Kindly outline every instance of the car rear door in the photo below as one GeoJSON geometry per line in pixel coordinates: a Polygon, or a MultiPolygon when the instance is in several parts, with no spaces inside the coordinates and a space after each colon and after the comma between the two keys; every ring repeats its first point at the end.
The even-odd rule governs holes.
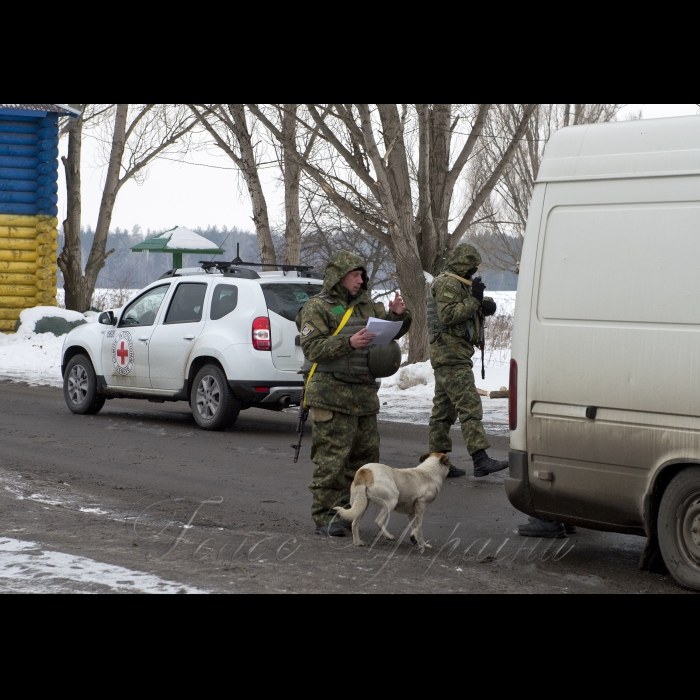
{"type": "Polygon", "coordinates": [[[323,285],[315,281],[295,281],[267,283],[261,285],[268,308],[272,343],[272,362],[277,369],[293,372],[298,372],[305,360],[298,339],[299,333],[295,321],[296,316],[301,307],[307,302],[309,298],[321,292],[323,285]]]}
{"type": "Polygon", "coordinates": [[[183,388],[188,360],[195,343],[204,328],[205,320],[204,311],[208,285],[204,282],[183,282],[178,283],[172,296],[166,313],[161,315],[160,323],[156,327],[151,338],[149,358],[150,368],[150,379],[152,388],[177,391],[183,388]]]}

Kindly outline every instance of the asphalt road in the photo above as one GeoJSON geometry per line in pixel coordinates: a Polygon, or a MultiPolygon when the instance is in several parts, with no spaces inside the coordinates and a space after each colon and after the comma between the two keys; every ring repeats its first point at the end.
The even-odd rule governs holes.
{"type": "MultiPolygon", "coordinates": [[[[437,501],[427,508],[423,531],[434,548],[421,553],[401,535],[407,519],[396,514],[388,525],[398,541],[354,549],[351,538],[324,538],[314,534],[307,487],[314,467],[309,459],[310,425],[298,464],[293,464],[291,444],[295,438],[295,412],[244,411],[232,430],[215,434],[197,429],[186,404],[154,404],[143,401],[111,400],[97,416],[75,416],[67,410],[60,390],[0,381],[0,591],[138,591],[147,574],[166,590],[226,592],[364,592],[681,593],[672,579],[636,570],[645,541],[638,537],[582,530],[568,540],[533,540],[518,537],[514,529],[526,518],[509,505],[503,487],[503,473],[480,479],[469,477],[447,480],[437,501]],[[104,571],[131,571],[131,576],[100,574],[104,571]]],[[[427,445],[427,426],[380,422],[381,461],[395,467],[414,467],[427,445]]],[[[453,462],[472,467],[459,433],[455,429],[453,462]]],[[[507,457],[507,438],[492,437],[492,456],[507,457]]],[[[368,513],[364,519],[363,539],[371,541],[375,528],[368,513]]]]}

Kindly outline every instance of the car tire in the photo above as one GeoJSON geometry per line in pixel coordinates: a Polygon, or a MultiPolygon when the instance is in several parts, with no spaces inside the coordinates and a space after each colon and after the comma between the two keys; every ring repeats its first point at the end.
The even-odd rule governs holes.
{"type": "Polygon", "coordinates": [[[231,390],[224,372],[217,365],[206,365],[196,375],[190,391],[190,405],[195,421],[204,430],[222,430],[234,424],[240,412],[240,403],[231,390]]]}
{"type": "Polygon", "coordinates": [[[96,375],[91,361],[86,355],[80,354],[70,359],[64,372],[63,391],[66,404],[73,413],[80,414],[96,414],[101,410],[106,400],[105,396],[98,393],[96,375]]]}
{"type": "Polygon", "coordinates": [[[695,590],[700,590],[700,467],[688,467],[673,478],[663,495],[660,505],[657,524],[659,544],[664,562],[675,580],[682,586],[695,590]]]}

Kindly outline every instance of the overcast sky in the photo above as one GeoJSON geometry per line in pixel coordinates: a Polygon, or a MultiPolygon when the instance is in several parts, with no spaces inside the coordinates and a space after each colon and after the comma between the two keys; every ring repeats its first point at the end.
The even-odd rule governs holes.
{"type": "MultiPolygon", "coordinates": [[[[251,208],[247,193],[237,178],[232,161],[212,145],[206,150],[194,152],[186,157],[184,162],[159,160],[150,167],[147,180],[141,186],[132,181],[124,185],[118,196],[112,221],[112,229],[117,227],[130,230],[137,224],[145,231],[149,228],[157,232],[172,228],[177,225],[192,228],[211,225],[226,226],[252,230],[251,208]]],[[[99,162],[94,141],[86,137],[84,141],[82,174],[83,196],[82,213],[84,225],[96,225],[104,169],[99,162]]],[[[620,112],[620,120],[642,109],[643,119],[693,115],[700,111],[695,104],[630,104],[620,112]]],[[[282,186],[277,183],[278,172],[275,166],[263,170],[263,182],[273,225],[284,225],[282,186]]],[[[65,218],[65,185],[63,179],[63,169],[59,167],[59,223],[65,218]]],[[[61,156],[67,151],[67,139],[60,146],[61,156]]]]}

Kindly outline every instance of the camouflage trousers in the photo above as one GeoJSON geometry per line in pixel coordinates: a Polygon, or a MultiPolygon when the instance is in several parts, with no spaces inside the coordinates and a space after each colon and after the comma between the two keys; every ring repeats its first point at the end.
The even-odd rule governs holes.
{"type": "Polygon", "coordinates": [[[470,456],[482,449],[487,449],[490,445],[481,422],[483,415],[481,399],[476,390],[473,372],[469,366],[463,365],[454,367],[445,366],[434,369],[436,386],[431,417],[429,423],[429,452],[449,452],[452,448],[450,429],[458,415],[464,440],[470,456]]]}
{"type": "Polygon", "coordinates": [[[323,421],[312,421],[312,434],[311,460],[317,465],[309,488],[313,496],[312,517],[318,527],[330,522],[335,515],[334,506],[346,506],[349,502],[350,487],[358,469],[365,464],[378,461],[380,440],[377,425],[377,415],[354,416],[334,411],[332,419],[323,421]]]}

